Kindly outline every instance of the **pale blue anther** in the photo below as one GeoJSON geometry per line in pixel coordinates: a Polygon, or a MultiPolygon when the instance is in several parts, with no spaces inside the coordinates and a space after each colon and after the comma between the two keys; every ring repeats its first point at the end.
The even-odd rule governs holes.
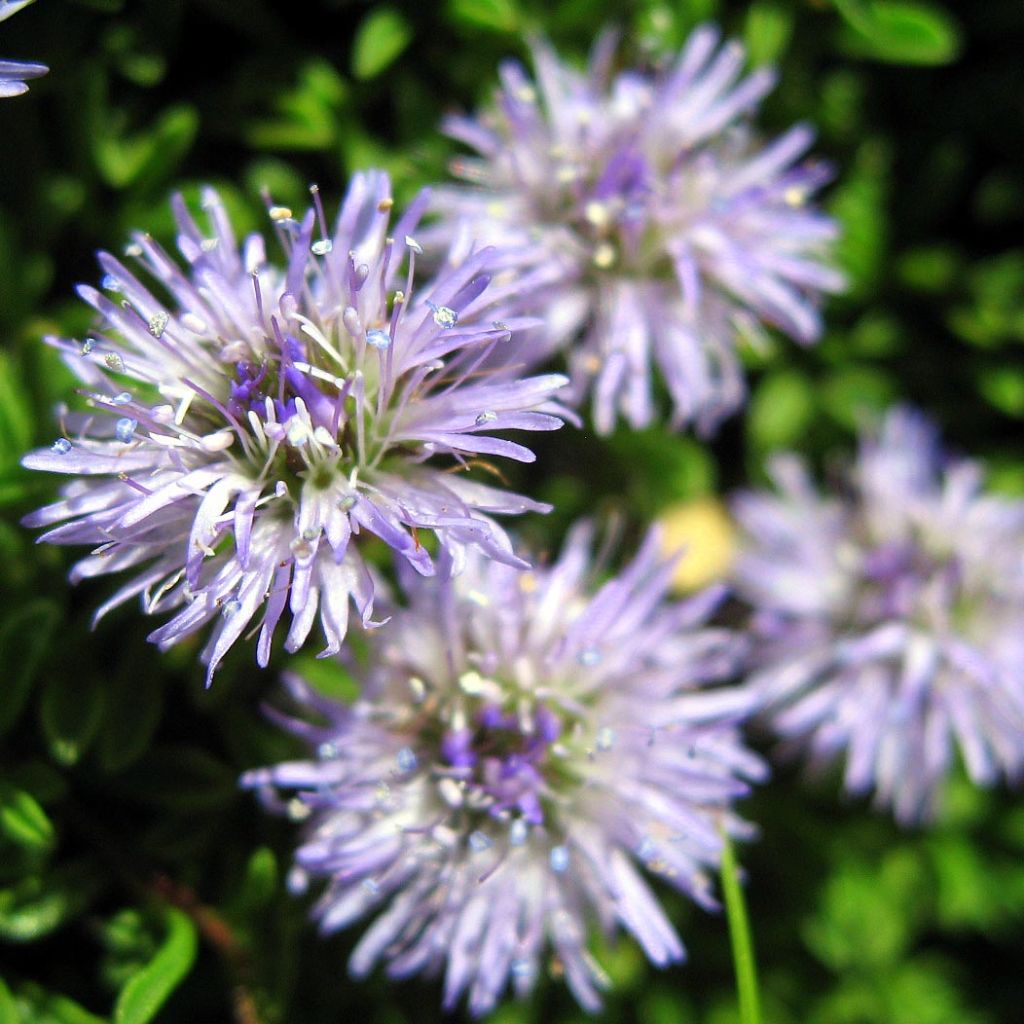
{"type": "Polygon", "coordinates": [[[517,958],[511,963],[510,971],[513,977],[518,978],[527,979],[532,978],[534,971],[534,967],[533,962],[529,959],[524,957],[522,958],[517,958]]]}
{"type": "Polygon", "coordinates": [[[529,828],[526,822],[522,818],[518,818],[510,825],[509,836],[509,841],[511,846],[522,846],[527,842],[529,828]]]}
{"type": "Polygon", "coordinates": [[[366,336],[367,343],[372,347],[379,350],[385,350],[390,347],[392,340],[388,332],[379,328],[368,329],[366,336]]]}
{"type": "Polygon", "coordinates": [[[492,846],[492,840],[483,832],[478,830],[471,833],[468,838],[469,845],[472,851],[477,853],[485,851],[492,846]]]}
{"type": "Polygon", "coordinates": [[[129,443],[133,438],[137,425],[137,420],[130,417],[125,417],[118,419],[115,428],[115,436],[117,440],[123,443],[129,443]]]}

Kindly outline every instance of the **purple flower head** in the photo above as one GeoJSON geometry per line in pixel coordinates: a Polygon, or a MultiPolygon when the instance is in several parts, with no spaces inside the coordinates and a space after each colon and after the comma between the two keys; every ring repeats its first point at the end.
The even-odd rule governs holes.
{"type": "Polygon", "coordinates": [[[560,560],[551,567],[521,574],[472,552],[465,572],[456,578],[417,579],[405,572],[410,605],[370,637],[371,653],[360,699],[350,707],[332,703],[292,676],[287,683],[299,708],[316,713],[324,724],[283,720],[316,751],[316,758],[249,772],[243,783],[261,790],[271,806],[309,817],[308,832],[297,853],[297,885],[310,877],[328,880],[314,911],[324,932],[332,932],[367,916],[374,918],[351,959],[351,972],[361,977],[383,960],[391,977],[444,974],[444,1006],[450,1010],[464,995],[474,1016],[493,1010],[508,985],[520,997],[532,990],[550,949],[576,999],[593,1011],[608,979],[588,949],[588,926],[595,922],[609,935],[624,927],[659,967],[683,959],[684,947],[643,876],[644,867],[706,907],[714,907],[710,877],[720,858],[721,828],[742,835],[747,829],[730,807],[763,772],[763,762],[743,747],[737,724],[752,704],[739,688],[707,688],[733,671],[741,653],[736,635],[704,624],[723,594],[713,590],[676,605],[664,601],[674,566],[658,557],[658,538],[652,535],[633,564],[590,596],[589,530],[574,531],[560,560]]]}
{"type": "Polygon", "coordinates": [[[590,392],[596,429],[608,433],[620,415],[637,428],[654,418],[652,363],[658,366],[672,401],[674,426],[693,421],[707,432],[741,403],[744,391],[737,347],[740,338],[756,339],[763,323],[773,325],[803,344],[814,342],[822,330],[817,308],[820,293],[841,290],[844,279],[827,262],[837,225],[808,202],[831,175],[821,163],[798,162],[812,141],[812,131],[802,124],[764,146],[750,124],[760,99],[774,87],[775,73],[762,68],[742,78],[744,52],[734,41],[720,46],[717,29],[697,28],[675,63],[658,71],[612,74],[614,39],[604,36],[584,74],[564,65],[546,43],[534,44],[535,82],[517,63],[504,64],[495,106],[478,118],[451,117],[446,132],[476,150],[478,156],[456,159],[452,170],[468,184],[439,189],[435,205],[443,216],[437,231],[445,237],[484,238],[518,250],[547,300],[537,359],[568,345],[576,400],[590,392]]]}
{"type": "Polygon", "coordinates": [[[365,624],[371,617],[374,587],[361,550],[367,533],[381,539],[423,574],[435,572],[435,561],[424,542],[432,534],[456,571],[470,546],[510,565],[524,566],[491,516],[548,508],[457,472],[493,455],[531,462],[530,449],[493,435],[505,429],[548,430],[559,427],[561,409],[550,396],[567,381],[555,375],[519,379],[509,371],[481,371],[480,364],[530,319],[492,320],[496,303],[516,289],[512,280],[491,283],[492,250],[482,248],[413,292],[413,264],[419,245],[409,236],[427,199],[421,195],[389,235],[390,185],[384,173],[355,175],[331,234],[315,187],[315,207],[298,220],[284,207],[268,211],[287,258],[282,268],[268,262],[259,234],[237,245],[225,208],[213,190],[203,194],[209,229],[196,222],[179,196],[174,204],[185,271],[147,235],[137,235],[128,252],[142,274],[103,252],[103,291],[82,285],[78,293],[100,314],[100,326],[83,342],[49,338],[84,384],[90,413],[65,416],[65,436],[23,460],[31,468],[77,475],[60,501],[27,517],[28,525],[54,527],[40,539],[95,547],[72,571],[75,580],[131,568],[134,576],[100,610],[100,614],[138,594],[147,613],[175,612],[150,638],[164,648],[210,623],[214,626],[203,655],[211,676],[221,658],[260,613],[257,661],[266,665],[276,627],[286,608],[292,613],[285,649],[301,648],[318,617],[329,655],[338,651],[345,635],[350,597],[365,624]],[[428,459],[452,455],[455,465],[438,469],[428,459]]]}
{"type": "MultiPolygon", "coordinates": [[[[46,74],[49,69],[42,64],[13,61],[0,59],[0,99],[20,95],[28,91],[26,81],[46,74]]],[[[0,0],[0,22],[4,21],[32,2],[34,0],[0,0]]]]}
{"type": "Polygon", "coordinates": [[[752,628],[761,641],[751,686],[767,703],[772,724],[791,748],[805,752],[816,769],[845,755],[845,787],[855,795],[874,789],[876,805],[890,807],[901,824],[915,823],[935,813],[943,784],[959,754],[973,782],[990,786],[1001,773],[1013,781],[1024,771],[1024,502],[983,493],[981,468],[974,462],[943,459],[933,426],[917,413],[899,407],[888,414],[880,431],[866,435],[842,494],[823,497],[814,488],[805,465],[792,455],[777,457],[770,470],[778,492],[740,494],[733,506],[745,535],[736,573],[738,590],[756,610],[752,628]]]}

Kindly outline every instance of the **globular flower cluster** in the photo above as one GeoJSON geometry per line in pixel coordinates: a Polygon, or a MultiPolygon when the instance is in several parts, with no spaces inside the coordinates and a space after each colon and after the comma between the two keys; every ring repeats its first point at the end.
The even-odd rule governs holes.
{"type": "Polygon", "coordinates": [[[297,857],[298,880],[327,879],[315,911],[322,930],[332,932],[367,916],[375,918],[351,956],[351,972],[360,977],[382,960],[393,977],[444,974],[444,1005],[450,1009],[464,996],[475,1016],[491,1010],[509,985],[519,996],[530,992],[547,960],[585,1008],[596,1010],[608,978],[587,948],[589,925],[597,922],[608,934],[626,928],[657,966],[683,959],[683,944],[642,874],[650,871],[706,907],[714,906],[709,874],[718,865],[724,834],[747,831],[730,806],[763,772],[763,763],[743,746],[736,726],[752,705],[748,694],[735,687],[710,687],[734,671],[743,648],[735,633],[705,624],[723,594],[715,588],[679,604],[664,601],[674,564],[661,558],[653,533],[634,562],[592,594],[588,528],[576,529],[554,566],[523,573],[473,553],[458,578],[417,579],[405,572],[409,605],[370,638],[371,649],[359,699],[349,706],[330,701],[293,676],[287,682],[301,715],[283,722],[315,751],[313,758],[253,771],[244,778],[276,808],[309,820],[297,857]]]}
{"type": "Polygon", "coordinates": [[[567,346],[577,400],[591,392],[596,429],[608,433],[619,416],[639,428],[656,416],[652,365],[658,366],[674,407],[674,425],[694,422],[705,432],[740,405],[745,391],[737,349],[742,339],[756,341],[768,323],[806,345],[822,332],[817,307],[821,293],[841,290],[844,279],[827,261],[838,227],[809,202],[831,174],[821,162],[799,162],[813,139],[809,127],[798,126],[764,146],[752,128],[751,117],[776,80],[773,71],[762,68],[742,78],[744,52],[736,42],[719,46],[718,31],[707,25],[695,31],[675,63],[659,71],[612,73],[615,40],[605,36],[584,74],[564,65],[545,43],[534,45],[535,83],[517,63],[504,65],[495,106],[477,118],[451,117],[445,130],[479,154],[454,161],[453,172],[468,183],[438,190],[435,205],[442,214],[441,232],[449,237],[488,238],[516,251],[546,285],[538,289],[545,325],[534,341],[537,359],[567,346]]]}
{"type": "Polygon", "coordinates": [[[99,327],[83,342],[49,338],[81,381],[91,411],[65,415],[66,435],[24,459],[29,468],[76,475],[60,501],[27,517],[30,526],[54,526],[41,540],[95,547],[73,570],[73,580],[129,570],[133,576],[99,612],[140,594],[146,613],[175,612],[150,638],[164,648],[214,622],[204,656],[210,673],[261,611],[257,661],[266,665],[275,631],[286,607],[292,615],[285,645],[292,652],[304,644],[318,616],[326,641],[325,656],[341,649],[352,599],[364,624],[371,619],[374,583],[361,549],[366,534],[381,539],[424,575],[436,571],[429,538],[449,553],[444,564],[458,566],[471,546],[512,565],[523,566],[492,515],[546,510],[546,506],[470,478],[461,471],[489,456],[531,461],[529,449],[493,435],[506,429],[551,430],[562,423],[553,395],[566,379],[552,375],[525,378],[480,366],[530,320],[496,318],[515,281],[491,281],[492,249],[474,251],[413,292],[413,265],[419,246],[410,235],[427,200],[422,194],[388,234],[392,202],[387,175],[372,172],[355,176],[331,233],[315,188],[315,205],[298,220],[284,207],[268,209],[287,261],[280,267],[267,260],[263,236],[251,235],[239,247],[221,199],[209,189],[203,199],[209,230],[197,223],[179,196],[174,206],[185,270],[148,235],[138,234],[127,253],[142,270],[134,272],[113,256],[102,253],[103,290],[82,286],[79,293],[100,315],[99,327]],[[428,460],[447,455],[455,460],[446,470],[428,460]]]}
{"type": "MultiPolygon", "coordinates": [[[[48,68],[41,64],[6,60],[0,59],[0,99],[21,95],[28,90],[27,81],[47,74],[48,68]]],[[[34,0],[0,0],[0,22],[4,21],[32,2],[34,0]]]]}
{"type": "Polygon", "coordinates": [[[737,568],[737,587],[755,609],[753,628],[760,640],[759,667],[749,684],[767,703],[774,729],[818,768],[845,756],[845,787],[854,794],[874,789],[876,804],[890,807],[902,823],[916,822],[935,812],[943,784],[959,754],[973,782],[990,785],[1002,774],[1016,780],[1024,773],[1024,503],[983,492],[981,468],[973,461],[944,458],[933,426],[918,413],[899,407],[888,414],[880,431],[867,434],[842,492],[825,498],[816,491],[805,465],[794,456],[779,457],[770,468],[778,493],[742,493],[734,508],[746,536],[737,568]]]}

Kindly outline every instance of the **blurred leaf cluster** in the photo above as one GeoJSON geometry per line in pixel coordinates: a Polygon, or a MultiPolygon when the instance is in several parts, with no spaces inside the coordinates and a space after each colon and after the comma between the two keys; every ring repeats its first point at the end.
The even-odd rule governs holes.
{"type": "MultiPolygon", "coordinates": [[[[815,458],[848,444],[863,412],[903,397],[935,412],[955,445],[987,459],[996,486],[1024,494],[1019,432],[1024,409],[1024,120],[1019,41],[1024,13],[1018,0],[954,6],[951,0],[444,0],[312,0],[298,5],[259,0],[43,0],[3,26],[2,53],[45,61],[53,70],[23,98],[0,105],[0,548],[4,576],[0,631],[0,1024],[379,1021],[385,1024],[442,1019],[431,983],[348,982],[343,966],[352,938],[319,939],[305,921],[309,903],[286,892],[292,825],[267,819],[235,785],[240,770],[294,753],[260,714],[278,672],[255,673],[241,651],[205,692],[193,644],[158,655],[130,611],[90,632],[103,583],[68,591],[63,553],[34,545],[17,519],[52,493],[53,483],[19,470],[23,450],[50,439],[71,379],[41,336],[82,334],[90,321],[72,286],[96,278],[95,249],[121,250],[135,228],[172,243],[167,194],[216,184],[242,231],[258,225],[262,191],[298,207],[310,181],[337,197],[353,169],[379,164],[394,176],[399,201],[444,174],[455,148],[435,131],[443,112],[487,100],[501,59],[526,55],[526,38],[540,32],[580,60],[601,27],[619,26],[627,59],[656,61],[674,52],[698,22],[714,18],[745,43],[754,64],[778,63],[781,83],[764,107],[766,131],[806,120],[819,128],[818,151],[836,170],[826,201],[844,227],[841,261],[851,288],[827,309],[828,337],[810,351],[775,342],[747,350],[751,405],[710,443],[653,430],[599,440],[566,429],[540,445],[535,478],[512,481],[556,505],[555,514],[523,524],[526,538],[540,549],[556,547],[569,520],[583,513],[616,516],[630,532],[680,501],[711,496],[760,477],[766,454],[795,445],[815,458]]],[[[936,829],[904,834],[865,807],[838,804],[834,783],[812,785],[784,771],[746,807],[762,838],[742,851],[764,982],[765,1024],[1013,1024],[1020,1019],[1019,953],[1024,935],[1024,813],[1011,795],[957,787],[950,813],[936,829]]],[[[737,1018],[725,923],[666,896],[691,950],[688,964],[669,975],[650,970],[629,941],[599,952],[616,984],[606,1019],[649,1024],[734,1024],[737,1018]]],[[[584,1019],[557,985],[525,1004],[502,1007],[493,1021],[568,1023],[584,1019]]],[[[344,697],[352,685],[336,666],[307,665],[317,686],[344,697]]]]}

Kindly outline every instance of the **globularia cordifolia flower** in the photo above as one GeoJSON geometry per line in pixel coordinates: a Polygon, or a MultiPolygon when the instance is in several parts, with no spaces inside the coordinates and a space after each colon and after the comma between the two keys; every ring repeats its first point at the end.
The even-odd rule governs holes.
{"type": "MultiPolygon", "coordinates": [[[[24,94],[28,89],[26,81],[46,74],[48,69],[45,65],[0,59],[0,99],[24,94]]],[[[5,21],[34,0],[0,0],[0,22],[5,21]]]]}
{"type": "Polygon", "coordinates": [[[588,926],[629,930],[657,966],[683,959],[683,946],[640,870],[653,872],[706,907],[714,906],[709,874],[719,864],[723,829],[741,834],[746,830],[729,805],[762,775],[763,763],[743,746],[736,724],[749,708],[750,700],[738,687],[707,689],[734,669],[739,651],[735,634],[704,624],[722,596],[719,588],[675,605],[663,601],[674,566],[659,557],[656,537],[651,537],[634,563],[591,597],[588,532],[576,530],[555,566],[522,574],[473,554],[465,572],[454,579],[406,580],[410,605],[370,637],[371,649],[360,698],[350,706],[327,701],[296,677],[287,681],[294,700],[322,721],[283,720],[314,749],[316,758],[249,772],[244,783],[262,790],[270,805],[310,819],[296,862],[299,887],[310,877],[328,880],[314,912],[324,933],[375,917],[353,954],[349,969],[361,977],[381,960],[392,977],[444,974],[444,1006],[451,1009],[464,995],[475,1016],[491,1011],[509,984],[520,997],[531,991],[546,960],[588,1010],[598,1009],[607,977],[588,950],[588,926]]]}
{"type": "Polygon", "coordinates": [[[813,767],[820,768],[845,755],[845,787],[856,795],[874,789],[876,804],[890,807],[903,824],[934,814],[942,785],[959,753],[970,777],[978,784],[992,784],[1000,773],[1016,780],[1024,767],[1024,502],[983,493],[981,468],[974,462],[944,459],[933,426],[917,413],[899,407],[888,414],[880,431],[864,438],[857,462],[838,492],[824,497],[814,488],[805,465],[794,456],[779,456],[770,468],[778,493],[742,493],[733,506],[745,536],[736,572],[738,589],[755,609],[753,628],[761,643],[751,687],[767,702],[772,723],[791,748],[808,752],[813,767]]]}
{"type": "Polygon", "coordinates": [[[808,202],[830,175],[822,163],[799,162],[812,140],[812,130],[801,124],[765,146],[750,125],[759,102],[776,81],[773,71],[763,68],[741,78],[745,52],[736,42],[720,46],[717,30],[707,25],[696,30],[675,63],[659,71],[612,74],[614,40],[604,36],[584,74],[567,67],[543,42],[534,46],[535,83],[517,63],[504,64],[495,106],[477,118],[450,117],[445,131],[476,150],[478,156],[456,159],[452,170],[469,184],[438,190],[435,205],[442,212],[441,234],[492,239],[519,249],[521,260],[548,269],[547,304],[538,358],[567,345],[577,400],[591,392],[596,429],[607,433],[620,415],[636,428],[654,418],[652,363],[658,366],[672,401],[675,426],[691,421],[707,431],[740,404],[745,390],[736,349],[741,336],[756,338],[765,322],[805,344],[815,341],[822,330],[817,308],[820,293],[840,290],[843,278],[827,261],[837,225],[808,202]]]}
{"type": "Polygon", "coordinates": [[[239,250],[222,201],[210,190],[203,200],[211,229],[200,228],[179,197],[174,203],[184,270],[147,235],[137,235],[127,252],[143,270],[135,273],[109,254],[102,254],[103,292],[83,285],[78,292],[101,316],[101,326],[82,343],[50,338],[83,383],[92,413],[66,416],[66,436],[23,460],[30,468],[77,475],[60,501],[27,517],[29,526],[60,524],[40,538],[54,543],[97,545],[71,572],[74,580],[131,569],[135,574],[98,613],[140,594],[146,613],[177,610],[150,638],[165,648],[213,621],[215,625],[203,655],[210,673],[262,609],[257,659],[265,666],[276,627],[287,607],[292,617],[284,647],[293,652],[305,642],[318,616],[327,644],[323,654],[337,653],[345,635],[350,597],[365,623],[372,613],[373,582],[361,550],[365,534],[379,538],[426,575],[436,566],[425,540],[433,534],[456,568],[470,545],[512,565],[523,566],[492,516],[548,508],[458,473],[485,455],[532,461],[529,449],[493,435],[502,429],[551,430],[562,423],[551,397],[566,379],[553,375],[523,379],[477,369],[494,347],[509,344],[510,332],[535,321],[492,321],[493,303],[515,288],[514,282],[488,283],[493,250],[479,250],[412,293],[416,243],[409,235],[427,199],[421,195],[389,235],[390,185],[385,174],[356,175],[330,235],[319,199],[300,221],[278,206],[268,211],[288,259],[282,268],[267,261],[261,235],[250,236],[239,250]],[[446,470],[426,461],[437,454],[458,460],[446,470]]]}

